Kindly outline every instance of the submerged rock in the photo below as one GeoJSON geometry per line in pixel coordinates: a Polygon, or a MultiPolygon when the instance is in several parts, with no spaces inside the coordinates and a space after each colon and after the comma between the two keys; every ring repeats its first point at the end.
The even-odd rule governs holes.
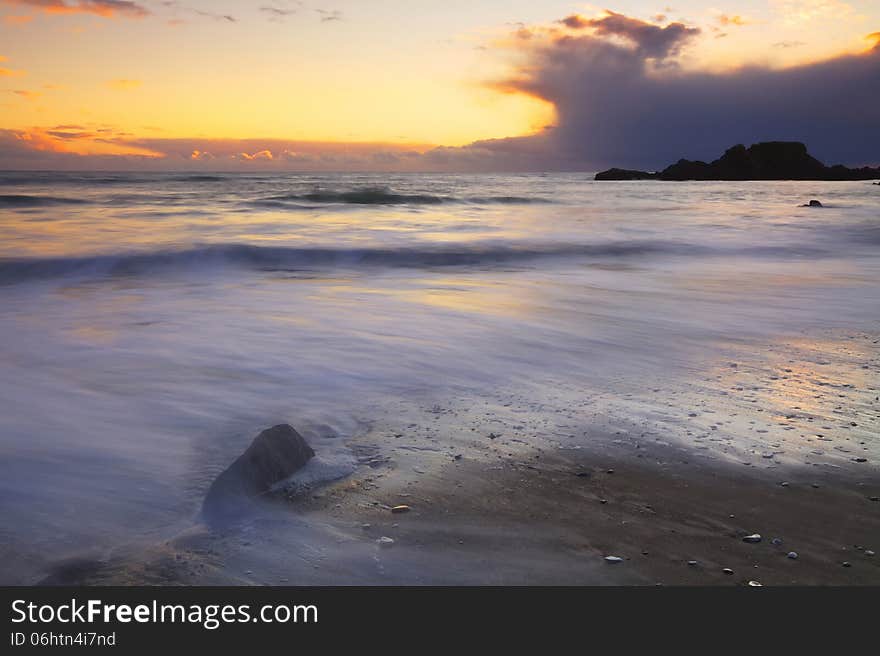
{"type": "Polygon", "coordinates": [[[258,435],[244,453],[216,478],[209,489],[203,504],[202,512],[210,518],[233,513],[254,498],[266,493],[277,483],[283,480],[304,466],[316,454],[301,435],[288,424],[281,424],[265,430],[258,435]]]}

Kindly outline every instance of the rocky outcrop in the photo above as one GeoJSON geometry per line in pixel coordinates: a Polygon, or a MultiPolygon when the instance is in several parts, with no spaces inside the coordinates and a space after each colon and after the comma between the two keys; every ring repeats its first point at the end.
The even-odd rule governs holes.
{"type": "Polygon", "coordinates": [[[315,454],[302,436],[288,424],[281,424],[265,430],[258,435],[244,453],[216,478],[209,489],[203,504],[202,513],[209,519],[216,519],[233,514],[247,505],[249,501],[267,492],[277,483],[285,479],[305,465],[315,454]]]}
{"type": "Polygon", "coordinates": [[[650,173],[642,171],[613,168],[602,172],[595,175],[595,180],[632,180],[651,179],[656,177],[656,173],[650,173]]]}
{"type": "Polygon", "coordinates": [[[657,173],[619,169],[612,169],[596,174],[595,180],[629,180],[652,179],[675,181],[698,180],[738,181],[757,180],[867,180],[880,178],[880,167],[849,168],[841,165],[827,166],[809,154],[805,145],[799,142],[761,142],[748,147],[737,145],[727,150],[722,157],[710,163],[682,159],[657,173]]]}

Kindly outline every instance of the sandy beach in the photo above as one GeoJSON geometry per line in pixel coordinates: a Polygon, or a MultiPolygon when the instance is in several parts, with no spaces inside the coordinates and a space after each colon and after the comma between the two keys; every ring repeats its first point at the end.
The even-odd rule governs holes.
{"type": "Polygon", "coordinates": [[[359,462],[354,472],[337,480],[317,483],[320,457],[292,478],[287,491],[261,503],[254,513],[233,526],[212,529],[199,521],[172,539],[101,559],[77,558],[61,563],[43,584],[272,585],[357,584],[602,585],[872,585],[880,584],[880,478],[876,466],[880,342],[877,335],[836,332],[767,346],[764,352],[745,352],[718,362],[690,381],[642,380],[627,393],[580,394],[575,388],[539,404],[519,395],[499,393],[495,399],[452,398],[445,407],[400,403],[344,442],[359,462]],[[760,542],[743,541],[758,533],[760,542]],[[400,504],[409,511],[392,512],[400,504]]]}

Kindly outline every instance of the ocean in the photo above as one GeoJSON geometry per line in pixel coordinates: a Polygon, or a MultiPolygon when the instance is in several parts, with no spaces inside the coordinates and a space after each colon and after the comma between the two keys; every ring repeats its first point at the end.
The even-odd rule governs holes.
{"type": "Polygon", "coordinates": [[[352,473],[360,464],[346,442],[409,404],[430,414],[439,408],[510,404],[525,397],[544,422],[585,411],[567,404],[573,392],[603,402],[683,387],[736,359],[792,343],[812,344],[821,364],[824,343],[877,332],[880,313],[880,188],[865,182],[595,182],[589,174],[458,175],[334,174],[44,173],[0,173],[0,527],[0,583],[33,583],[57,561],[83,553],[103,555],[172,537],[194,522],[207,487],[262,428],[288,421],[314,443],[328,479],[352,473]],[[817,198],[823,208],[802,207],[817,198]]]}

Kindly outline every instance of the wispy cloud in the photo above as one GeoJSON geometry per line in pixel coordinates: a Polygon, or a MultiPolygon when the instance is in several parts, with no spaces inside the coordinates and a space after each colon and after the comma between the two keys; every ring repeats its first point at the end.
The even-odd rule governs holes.
{"type": "Polygon", "coordinates": [[[740,27],[750,25],[754,21],[739,15],[735,15],[721,14],[717,19],[719,24],[726,27],[740,27]]]}
{"type": "Polygon", "coordinates": [[[777,13],[781,15],[784,22],[788,24],[809,23],[834,19],[838,20],[842,18],[852,16],[855,12],[852,6],[842,0],[771,0],[771,4],[777,13]]]}
{"type": "Polygon", "coordinates": [[[118,79],[114,79],[107,82],[107,86],[114,90],[125,91],[139,88],[142,84],[141,80],[120,78],[118,79]]]}
{"type": "MultiPolygon", "coordinates": [[[[22,76],[26,74],[26,72],[21,70],[14,70],[6,67],[0,66],[0,77],[17,77],[22,76]]],[[[7,62],[8,58],[4,56],[0,56],[0,63],[7,62]]]]}
{"type": "MultiPolygon", "coordinates": [[[[188,6],[178,0],[161,0],[160,4],[176,14],[181,13],[208,18],[212,20],[233,23],[237,23],[238,19],[234,15],[217,13],[188,6]]],[[[177,18],[167,21],[168,24],[173,26],[182,24],[184,20],[177,18]]]]}
{"type": "Polygon", "coordinates": [[[146,7],[131,0],[0,0],[0,4],[26,6],[34,8],[48,14],[92,14],[107,18],[113,18],[120,16],[131,18],[143,18],[151,13],[146,7]]]}
{"type": "Polygon", "coordinates": [[[38,99],[42,96],[43,93],[29,90],[13,90],[12,93],[26,99],[30,101],[34,101],[38,99]]]}
{"type": "Polygon", "coordinates": [[[302,2],[296,1],[290,6],[266,5],[259,7],[259,11],[269,16],[269,19],[273,21],[282,21],[288,17],[297,13],[302,8],[302,2]]]}
{"type": "Polygon", "coordinates": [[[315,9],[315,12],[319,14],[321,22],[339,21],[343,20],[343,13],[339,10],[333,10],[315,9]]]}
{"type": "Polygon", "coordinates": [[[34,15],[7,15],[3,17],[3,24],[11,26],[21,26],[26,24],[30,22],[34,19],[34,15]]]}

